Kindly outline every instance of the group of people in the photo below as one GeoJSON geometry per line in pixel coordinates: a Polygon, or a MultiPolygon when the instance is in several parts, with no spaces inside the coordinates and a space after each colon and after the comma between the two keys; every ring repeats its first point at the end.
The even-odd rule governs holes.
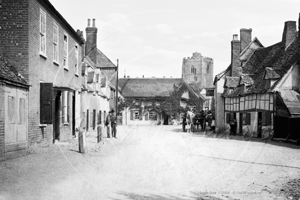
{"type": "Polygon", "coordinates": [[[108,114],[105,121],[105,125],[107,128],[107,138],[110,138],[110,132],[112,133],[112,137],[116,138],[116,132],[117,132],[116,128],[117,122],[117,118],[114,113],[114,109],[112,109],[108,114]]]}
{"type": "Polygon", "coordinates": [[[196,112],[194,111],[187,111],[187,112],[183,114],[182,121],[182,127],[184,132],[189,132],[194,131],[195,127],[197,129],[199,129],[199,125],[201,127],[201,131],[204,131],[208,129],[206,128],[210,128],[214,133],[215,129],[215,119],[211,111],[206,111],[202,110],[198,113],[194,114],[196,112]]]}

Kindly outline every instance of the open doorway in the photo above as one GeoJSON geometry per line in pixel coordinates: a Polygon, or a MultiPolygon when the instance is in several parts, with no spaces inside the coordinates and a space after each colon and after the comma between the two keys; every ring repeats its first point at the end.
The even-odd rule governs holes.
{"type": "Polygon", "coordinates": [[[60,115],[61,99],[61,91],[56,91],[55,93],[54,112],[53,129],[53,144],[55,140],[59,140],[60,138],[60,115]]]}

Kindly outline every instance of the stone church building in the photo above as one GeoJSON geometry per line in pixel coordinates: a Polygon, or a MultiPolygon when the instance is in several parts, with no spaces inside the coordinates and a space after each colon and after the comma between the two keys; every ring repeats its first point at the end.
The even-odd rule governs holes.
{"type": "Polygon", "coordinates": [[[211,58],[202,56],[201,53],[197,52],[193,53],[192,57],[183,58],[182,69],[182,78],[187,84],[192,85],[194,89],[212,88],[213,86],[213,59],[211,58]]]}

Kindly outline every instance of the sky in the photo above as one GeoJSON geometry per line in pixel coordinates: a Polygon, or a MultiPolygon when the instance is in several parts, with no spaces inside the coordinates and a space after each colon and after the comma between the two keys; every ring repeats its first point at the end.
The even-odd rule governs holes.
{"type": "Polygon", "coordinates": [[[75,30],[79,29],[85,32],[87,25],[87,19],[96,19],[96,25],[98,29],[97,46],[114,64],[119,58],[119,77],[128,76],[132,78],[141,77],[164,77],[181,78],[182,63],[183,57],[191,57],[193,52],[198,52],[207,57],[214,58],[214,75],[227,68],[230,63],[230,56],[231,42],[233,34],[239,34],[240,28],[252,28],[252,38],[257,37],[262,44],[266,47],[281,41],[285,21],[297,21],[297,27],[300,8],[300,0],[203,0],[96,0],[49,0],[53,5],[75,30]]]}

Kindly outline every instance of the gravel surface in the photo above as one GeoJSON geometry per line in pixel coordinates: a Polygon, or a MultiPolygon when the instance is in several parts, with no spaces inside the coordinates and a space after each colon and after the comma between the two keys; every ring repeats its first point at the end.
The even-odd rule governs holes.
{"type": "Polygon", "coordinates": [[[84,154],[78,153],[78,145],[76,139],[68,143],[60,142],[48,148],[31,149],[30,153],[26,156],[5,161],[0,163],[0,200],[13,200],[17,199],[40,200],[65,199],[80,200],[107,199],[118,200],[122,199],[143,200],[219,199],[299,199],[300,177],[300,147],[295,145],[276,142],[256,140],[245,141],[239,136],[232,137],[201,133],[188,133],[182,132],[180,126],[118,126],[118,138],[106,138],[100,143],[96,143],[96,133],[87,133],[88,153],[84,154]]]}

